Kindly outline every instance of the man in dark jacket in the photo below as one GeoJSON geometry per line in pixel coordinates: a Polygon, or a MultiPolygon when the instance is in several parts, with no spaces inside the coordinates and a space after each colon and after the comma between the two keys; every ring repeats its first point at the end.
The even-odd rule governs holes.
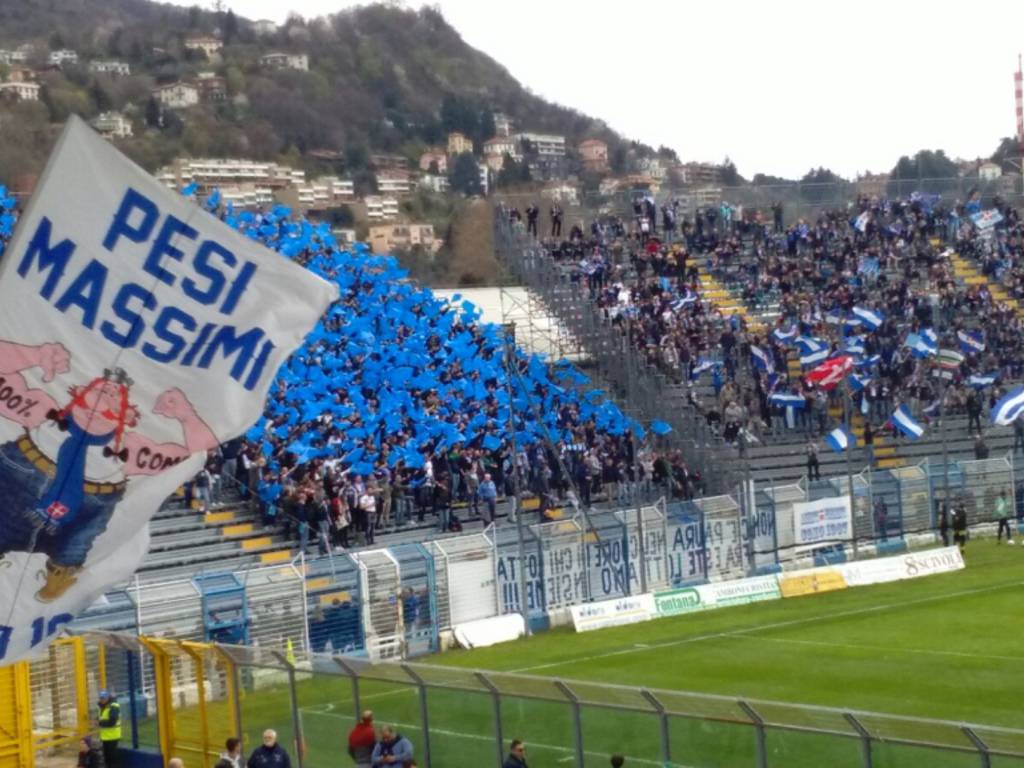
{"type": "Polygon", "coordinates": [[[263,734],[263,744],[252,752],[246,764],[247,768],[291,768],[290,760],[288,754],[277,742],[277,733],[271,729],[266,729],[263,734]]]}
{"type": "Polygon", "coordinates": [[[527,764],[525,756],[525,745],[520,739],[513,739],[510,745],[509,755],[503,764],[503,768],[527,768],[527,764]]]}

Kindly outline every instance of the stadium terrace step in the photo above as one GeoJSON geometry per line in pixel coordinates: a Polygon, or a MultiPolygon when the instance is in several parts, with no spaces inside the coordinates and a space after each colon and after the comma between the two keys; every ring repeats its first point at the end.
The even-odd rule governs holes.
{"type": "Polygon", "coordinates": [[[890,458],[885,458],[879,459],[876,463],[877,469],[888,469],[901,468],[907,466],[908,462],[904,459],[897,457],[892,457],[890,458]]]}
{"type": "Polygon", "coordinates": [[[264,565],[267,565],[288,562],[292,559],[292,553],[290,549],[285,549],[261,553],[259,556],[259,562],[264,565]]]}

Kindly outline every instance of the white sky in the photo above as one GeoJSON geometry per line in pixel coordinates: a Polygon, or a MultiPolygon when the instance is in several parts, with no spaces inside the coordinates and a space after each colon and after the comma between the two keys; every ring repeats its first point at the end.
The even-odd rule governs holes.
{"type": "MultiPolygon", "coordinates": [[[[839,6],[825,0],[735,0],[729,3],[697,3],[663,0],[607,5],[589,0],[439,0],[443,14],[468,43],[493,57],[534,93],[602,119],[629,138],[674,147],[683,160],[721,161],[728,155],[747,179],[757,172],[796,178],[820,164],[846,175],[890,170],[900,156],[923,148],[944,150],[952,157],[974,158],[991,154],[1001,138],[1015,132],[1013,77],[1019,51],[1024,50],[1024,2],[1008,2],[975,8],[870,0],[839,6]]],[[[342,0],[225,0],[225,5],[244,17],[283,21],[291,9],[308,18],[359,4],[342,0]]]]}

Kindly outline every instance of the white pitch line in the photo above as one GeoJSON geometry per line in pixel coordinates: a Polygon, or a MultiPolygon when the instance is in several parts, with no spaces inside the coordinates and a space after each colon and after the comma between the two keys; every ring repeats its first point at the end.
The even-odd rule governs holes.
{"type": "Polygon", "coordinates": [[[646,652],[709,640],[740,636],[762,631],[811,624],[826,620],[881,612],[889,610],[942,601],[962,596],[985,593],[1022,585],[1024,582],[1015,581],[1002,584],[955,592],[912,600],[885,604],[824,614],[798,619],[768,623],[741,629],[712,633],[658,643],[653,643],[644,648],[638,648],[634,645],[616,650],[509,670],[512,673],[522,673],[561,667],[623,655],[646,652]]]}
{"type": "MultiPolygon", "coordinates": [[[[494,737],[442,729],[431,726],[429,733],[478,741],[494,742],[494,737]]],[[[558,759],[557,762],[568,762],[574,759],[575,753],[573,749],[559,745],[550,745],[527,740],[527,747],[532,746],[536,748],[558,752],[568,753],[568,757],[558,759]]],[[[304,713],[353,721],[353,717],[322,710],[312,706],[299,709],[300,714],[304,713]]],[[[661,761],[655,761],[626,755],[628,762],[659,766],[666,765],[661,761]]],[[[421,726],[416,724],[404,723],[383,719],[383,722],[403,728],[415,730],[420,730],[421,726]]],[[[584,750],[584,755],[607,758],[607,753],[584,750]]],[[[695,766],[672,763],[673,768],[698,768],[695,766]]]]}
{"type": "Polygon", "coordinates": [[[932,649],[915,649],[885,646],[800,639],[771,637],[747,637],[746,639],[779,643],[841,648],[854,650],[859,649],[886,652],[893,652],[916,655],[932,655],[952,657],[960,657],[1019,662],[1024,660],[1023,656],[1014,656],[983,654],[968,652],[947,651],[932,649]]]}

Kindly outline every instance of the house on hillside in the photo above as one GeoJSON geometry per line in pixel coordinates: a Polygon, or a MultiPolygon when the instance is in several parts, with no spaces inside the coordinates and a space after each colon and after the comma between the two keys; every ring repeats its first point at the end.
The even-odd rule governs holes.
{"type": "Polygon", "coordinates": [[[983,181],[994,181],[1002,176],[1002,167],[998,164],[990,161],[979,164],[977,171],[979,179],[983,181]]]}
{"type": "Polygon", "coordinates": [[[287,53],[275,52],[261,56],[260,62],[263,67],[270,69],[289,69],[299,71],[308,71],[309,67],[308,54],[293,54],[287,53]]]}
{"type": "Polygon", "coordinates": [[[485,163],[489,169],[496,172],[502,169],[504,162],[504,156],[507,154],[516,160],[521,158],[516,141],[510,137],[497,136],[486,140],[483,144],[483,151],[485,163]]]}
{"type": "Polygon", "coordinates": [[[14,101],[39,101],[40,85],[32,82],[5,82],[0,84],[0,99],[4,99],[14,101]]]}
{"type": "Polygon", "coordinates": [[[472,141],[460,132],[453,132],[448,134],[447,146],[447,150],[449,157],[454,157],[464,153],[473,153],[473,145],[472,141]]]}
{"type": "Polygon", "coordinates": [[[67,49],[60,49],[49,53],[48,60],[49,65],[57,67],[61,67],[66,64],[77,64],[79,60],[78,53],[73,50],[67,49]]]}
{"type": "Polygon", "coordinates": [[[608,147],[606,143],[598,139],[587,139],[579,144],[578,149],[584,168],[589,171],[596,172],[602,172],[607,170],[608,166],[608,147]]]}
{"type": "Polygon", "coordinates": [[[429,224],[388,224],[369,227],[369,242],[374,254],[387,254],[397,249],[406,249],[420,244],[433,255],[439,249],[442,243],[435,237],[433,225],[429,224]]]}
{"type": "Polygon", "coordinates": [[[449,191],[450,187],[448,176],[425,173],[418,179],[418,188],[437,193],[444,193],[449,191]]]}
{"type": "Polygon", "coordinates": [[[200,100],[199,90],[195,85],[184,82],[176,82],[154,88],[152,92],[153,97],[163,106],[171,108],[186,108],[197,105],[200,100]]]}
{"type": "Polygon", "coordinates": [[[200,100],[205,103],[215,103],[224,102],[227,98],[227,86],[225,78],[218,76],[208,76],[199,78],[193,82],[199,93],[200,100]]]}
{"type": "Polygon", "coordinates": [[[499,137],[508,137],[512,135],[513,124],[511,119],[506,114],[499,112],[494,113],[495,135],[499,137]]]}
{"type": "Polygon", "coordinates": [[[125,138],[133,136],[133,129],[131,121],[119,112],[103,112],[91,121],[91,126],[105,138],[111,139],[116,138],[125,138]]]}
{"type": "Polygon", "coordinates": [[[275,34],[278,28],[277,23],[271,20],[265,19],[261,19],[253,22],[252,27],[253,32],[258,36],[269,36],[275,34]]]}
{"type": "Polygon", "coordinates": [[[108,74],[116,76],[126,76],[130,75],[130,65],[126,62],[111,60],[95,60],[88,63],[89,72],[101,74],[108,74]]]}
{"type": "Polygon", "coordinates": [[[440,174],[447,174],[448,166],[448,156],[443,150],[434,148],[422,153],[419,159],[419,167],[421,171],[430,172],[432,164],[436,164],[436,172],[440,174]]]}
{"type": "Polygon", "coordinates": [[[401,196],[409,194],[412,188],[412,183],[409,172],[395,169],[376,172],[377,187],[380,194],[401,196]]]}
{"type": "Polygon", "coordinates": [[[219,56],[223,46],[222,41],[217,38],[209,36],[188,37],[184,42],[185,49],[196,51],[203,51],[209,60],[219,56]]]}
{"type": "Polygon", "coordinates": [[[391,197],[371,196],[367,196],[364,200],[366,211],[366,218],[372,221],[380,221],[398,218],[399,208],[398,200],[391,197]]]}
{"type": "Polygon", "coordinates": [[[539,157],[564,157],[566,153],[566,142],[564,136],[525,132],[516,135],[516,139],[523,148],[530,146],[539,157]]]}

